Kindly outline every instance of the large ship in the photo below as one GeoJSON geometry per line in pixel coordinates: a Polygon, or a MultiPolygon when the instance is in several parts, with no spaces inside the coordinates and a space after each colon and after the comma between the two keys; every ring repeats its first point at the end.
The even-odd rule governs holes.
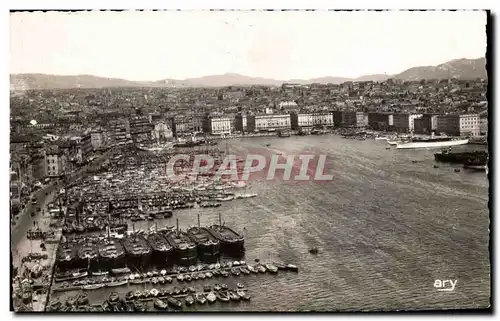
{"type": "Polygon", "coordinates": [[[127,262],[127,266],[132,269],[141,270],[145,267],[148,267],[150,263],[152,250],[145,238],[141,235],[137,235],[135,233],[122,239],[122,244],[125,250],[126,254],[127,262]]]}
{"type": "Polygon", "coordinates": [[[152,258],[152,263],[158,267],[162,267],[166,265],[173,263],[173,258],[174,250],[172,246],[163,236],[163,235],[157,232],[153,232],[147,236],[147,240],[149,244],[152,249],[152,253],[151,260],[152,258]]]}
{"type": "Polygon", "coordinates": [[[222,225],[220,214],[219,215],[219,224],[213,225],[208,228],[208,230],[220,243],[220,253],[227,256],[234,257],[240,257],[244,254],[245,250],[244,245],[244,237],[238,233],[223,224],[222,225]]]}
{"type": "Polygon", "coordinates": [[[174,247],[174,253],[175,259],[178,264],[187,266],[195,264],[197,261],[197,248],[196,244],[192,241],[186,233],[181,231],[177,228],[176,230],[170,231],[166,233],[165,237],[170,244],[174,247]]]}
{"type": "Polygon", "coordinates": [[[210,263],[216,261],[219,255],[220,242],[210,233],[208,229],[204,227],[200,227],[199,218],[198,214],[198,227],[192,227],[186,231],[191,240],[196,243],[197,247],[198,257],[204,262],[210,263]]]}
{"type": "Polygon", "coordinates": [[[62,243],[59,247],[57,252],[56,259],[56,264],[59,270],[68,270],[78,266],[78,260],[76,248],[73,244],[66,243],[62,243]]]}
{"type": "Polygon", "coordinates": [[[126,266],[126,260],[125,251],[119,239],[109,237],[99,242],[98,246],[99,256],[99,261],[102,268],[108,270],[116,268],[122,268],[126,266]]]}
{"type": "Polygon", "coordinates": [[[452,163],[463,164],[467,161],[471,160],[486,161],[488,157],[488,153],[485,151],[460,152],[453,152],[446,150],[439,153],[435,153],[434,156],[436,161],[447,162],[452,163]]]}
{"type": "Polygon", "coordinates": [[[448,147],[453,146],[464,145],[468,143],[468,139],[454,139],[450,137],[445,137],[441,138],[437,138],[419,139],[414,138],[407,142],[399,143],[397,145],[397,149],[406,149],[427,148],[437,148],[448,147]]]}
{"type": "Polygon", "coordinates": [[[84,267],[88,267],[91,271],[95,271],[100,269],[99,260],[99,251],[97,245],[93,242],[89,240],[85,240],[78,244],[78,256],[79,266],[83,268],[84,267]]]}

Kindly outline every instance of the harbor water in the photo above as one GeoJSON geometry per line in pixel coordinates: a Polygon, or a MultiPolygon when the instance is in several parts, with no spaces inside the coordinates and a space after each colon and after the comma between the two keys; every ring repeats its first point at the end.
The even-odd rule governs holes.
{"type": "MultiPolygon", "coordinates": [[[[227,140],[229,151],[243,154],[255,152],[291,154],[310,153],[327,155],[325,174],[333,174],[333,180],[326,182],[311,181],[295,184],[261,180],[251,182],[245,192],[259,194],[254,198],[241,199],[223,203],[221,207],[174,211],[173,217],[159,221],[158,225],[175,225],[178,218],[182,230],[196,224],[199,213],[202,225],[217,224],[220,212],[226,225],[245,235],[246,261],[251,264],[257,258],[264,262],[274,261],[296,264],[300,273],[281,272],[276,275],[264,274],[214,279],[181,284],[175,282],[168,287],[192,286],[201,289],[203,284],[227,283],[231,288],[239,281],[248,288],[253,300],[236,304],[221,303],[185,308],[201,311],[368,311],[393,310],[454,309],[487,307],[490,303],[490,280],[488,182],[485,172],[453,171],[461,165],[440,164],[436,169],[433,153],[440,150],[387,150],[383,140],[351,140],[331,135],[284,138],[270,137],[227,140]],[[458,280],[453,292],[439,291],[434,286],[435,280],[458,280]],[[314,246],[320,251],[316,256],[308,252],[314,246]]],[[[109,295],[109,290],[88,291],[91,303],[102,303],[109,295]]],[[[144,285],[130,285],[112,289],[123,295],[130,290],[144,289],[144,285]]],[[[465,145],[453,150],[485,150],[485,146],[465,145]]],[[[144,221],[135,223],[135,229],[145,229],[155,223],[144,221]]],[[[53,294],[63,298],[76,292],[53,294]]]]}

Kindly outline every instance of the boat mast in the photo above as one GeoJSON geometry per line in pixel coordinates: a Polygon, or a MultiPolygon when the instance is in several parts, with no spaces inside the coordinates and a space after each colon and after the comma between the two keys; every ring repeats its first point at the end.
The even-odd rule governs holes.
{"type": "Polygon", "coordinates": [[[177,232],[179,232],[179,220],[177,217],[176,221],[177,225],[177,232]]]}
{"type": "Polygon", "coordinates": [[[219,213],[219,225],[221,228],[222,224],[221,217],[221,213],[219,213]]]}
{"type": "Polygon", "coordinates": [[[198,212],[197,216],[198,222],[198,228],[200,228],[200,216],[198,212]]]}

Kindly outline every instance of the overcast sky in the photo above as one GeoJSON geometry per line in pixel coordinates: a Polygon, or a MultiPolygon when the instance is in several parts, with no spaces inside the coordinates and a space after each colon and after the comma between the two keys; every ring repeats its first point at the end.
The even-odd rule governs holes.
{"type": "Polygon", "coordinates": [[[285,80],[296,78],[304,79],[327,76],[350,77],[379,73],[394,74],[415,66],[439,64],[456,58],[476,58],[486,55],[486,12],[326,12],[252,12],[166,11],[150,12],[12,13],[10,19],[10,73],[41,73],[66,75],[87,74],[133,80],[157,80],[167,78],[182,79],[217,74],[232,73],[285,80]]]}

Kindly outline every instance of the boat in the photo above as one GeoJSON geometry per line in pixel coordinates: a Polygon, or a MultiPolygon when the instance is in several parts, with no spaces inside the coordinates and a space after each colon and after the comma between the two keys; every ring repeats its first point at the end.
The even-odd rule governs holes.
{"type": "Polygon", "coordinates": [[[194,296],[195,299],[197,303],[203,304],[207,301],[206,300],[205,296],[201,293],[196,293],[194,296]]]}
{"type": "Polygon", "coordinates": [[[61,244],[57,252],[56,259],[56,263],[58,268],[62,270],[66,270],[78,267],[79,264],[77,254],[77,248],[74,247],[69,244],[65,243],[66,244],[61,244]]]}
{"type": "Polygon", "coordinates": [[[249,265],[248,264],[246,268],[250,271],[250,272],[255,274],[259,272],[253,267],[255,266],[249,265]]]}
{"type": "Polygon", "coordinates": [[[231,300],[234,301],[238,301],[240,300],[240,296],[235,293],[235,292],[230,290],[229,292],[228,290],[228,294],[231,300]]]}
{"type": "Polygon", "coordinates": [[[223,302],[229,302],[230,300],[229,296],[226,291],[220,291],[216,293],[216,295],[217,299],[223,302]]]}
{"type": "Polygon", "coordinates": [[[294,272],[298,272],[298,267],[296,265],[292,264],[287,264],[286,267],[287,270],[294,272]]]}
{"type": "Polygon", "coordinates": [[[215,292],[209,292],[209,293],[205,295],[208,302],[210,303],[214,303],[216,300],[217,299],[215,294],[213,293],[215,292]]]}
{"type": "Polygon", "coordinates": [[[108,298],[109,303],[110,302],[117,302],[119,300],[119,296],[117,292],[111,292],[108,298]]]}
{"type": "Polygon", "coordinates": [[[105,287],[105,284],[90,284],[82,286],[82,289],[85,290],[95,290],[100,289],[105,287]]]}
{"type": "Polygon", "coordinates": [[[242,266],[241,265],[240,270],[243,274],[248,275],[250,274],[250,272],[246,267],[242,266]]]}
{"type": "Polygon", "coordinates": [[[157,297],[159,294],[160,292],[156,289],[154,288],[150,290],[150,296],[155,297],[157,297]]]}
{"type": "Polygon", "coordinates": [[[230,273],[224,270],[223,271],[222,269],[221,274],[223,277],[227,277],[231,274],[230,273]]]}
{"type": "Polygon", "coordinates": [[[102,267],[110,270],[118,268],[122,268],[126,266],[126,260],[125,251],[118,239],[109,238],[97,244],[98,245],[99,261],[99,265],[102,267]]]}
{"type": "Polygon", "coordinates": [[[231,274],[235,276],[239,276],[240,274],[240,270],[238,268],[234,267],[232,268],[231,269],[231,274]]]}
{"type": "Polygon", "coordinates": [[[149,266],[151,261],[151,256],[152,250],[147,241],[142,235],[133,234],[122,239],[122,244],[125,250],[126,254],[126,258],[128,267],[133,268],[140,270],[141,269],[149,266]]]}
{"type": "Polygon", "coordinates": [[[168,304],[172,306],[173,307],[178,309],[182,307],[182,302],[178,300],[171,296],[168,296],[167,299],[168,304]]]}
{"type": "Polygon", "coordinates": [[[107,271],[97,270],[99,271],[94,271],[92,272],[92,276],[106,276],[110,273],[107,271]]]}
{"type": "Polygon", "coordinates": [[[151,258],[154,265],[161,267],[169,264],[173,260],[174,250],[173,246],[169,243],[161,233],[154,232],[147,236],[147,240],[149,244],[152,249],[152,254],[151,258]]]}
{"type": "Polygon", "coordinates": [[[191,282],[192,280],[191,275],[187,274],[184,276],[184,280],[187,282],[191,282]]]}
{"type": "Polygon", "coordinates": [[[269,263],[265,265],[266,269],[270,272],[274,274],[278,272],[278,268],[272,264],[270,263],[269,263]]]}
{"type": "Polygon", "coordinates": [[[174,250],[174,255],[176,263],[184,266],[188,266],[192,265],[197,262],[197,248],[196,243],[194,243],[186,233],[181,231],[177,229],[173,231],[168,232],[165,236],[166,240],[173,246],[174,250]]]}
{"type": "Polygon", "coordinates": [[[85,240],[77,244],[77,251],[79,266],[83,266],[88,267],[91,271],[95,270],[101,271],[107,267],[101,265],[99,261],[99,252],[96,243],[89,240],[85,240]]]}
{"type": "Polygon", "coordinates": [[[207,278],[212,278],[213,276],[214,275],[210,272],[206,272],[205,274],[207,278]]]}
{"type": "Polygon", "coordinates": [[[122,267],[124,268],[119,268],[113,269],[111,270],[112,274],[118,275],[123,274],[127,274],[131,272],[129,268],[127,267],[122,267]]]}
{"type": "Polygon", "coordinates": [[[267,271],[266,268],[267,267],[263,267],[265,266],[259,264],[256,268],[257,269],[259,273],[265,273],[267,271]]]}
{"type": "Polygon", "coordinates": [[[309,253],[314,254],[318,254],[319,251],[317,247],[314,247],[310,249],[309,252],[309,253]]]}
{"type": "Polygon", "coordinates": [[[177,277],[177,281],[181,282],[184,281],[184,275],[182,274],[178,274],[177,277]]]}
{"type": "Polygon", "coordinates": [[[237,287],[241,289],[242,288],[244,288],[244,285],[240,283],[237,283],[237,287]]]}
{"type": "Polygon", "coordinates": [[[252,198],[258,196],[258,194],[252,193],[244,193],[242,194],[237,194],[235,195],[235,199],[241,199],[252,198]]]}
{"type": "Polygon", "coordinates": [[[187,295],[185,299],[186,306],[187,305],[193,305],[195,301],[193,297],[194,296],[188,295],[187,295]]]}
{"type": "Polygon", "coordinates": [[[251,299],[251,298],[247,291],[241,290],[237,290],[237,294],[242,298],[247,301],[251,299]]]}
{"type": "Polygon", "coordinates": [[[485,151],[460,152],[451,152],[451,150],[444,150],[440,153],[434,153],[434,157],[436,161],[463,164],[468,161],[472,160],[476,160],[486,162],[488,158],[488,153],[485,151]]]}
{"type": "Polygon", "coordinates": [[[402,143],[397,143],[397,149],[407,149],[428,148],[439,148],[452,146],[465,145],[470,141],[467,139],[461,139],[443,138],[438,140],[437,139],[419,140],[414,139],[408,142],[402,143]]]}
{"type": "Polygon", "coordinates": [[[204,285],[203,287],[203,291],[206,292],[210,292],[211,290],[211,286],[207,284],[208,285],[204,285]]]}
{"type": "Polygon", "coordinates": [[[125,295],[125,299],[126,301],[130,301],[134,300],[134,296],[135,297],[133,292],[131,291],[127,292],[125,295]]]}
{"type": "Polygon", "coordinates": [[[134,311],[138,312],[142,312],[147,311],[147,307],[146,303],[138,301],[133,301],[134,311]]]}
{"type": "Polygon", "coordinates": [[[220,291],[221,290],[221,286],[219,284],[215,284],[214,286],[214,290],[216,291],[220,291]]]}
{"type": "Polygon", "coordinates": [[[167,310],[169,305],[160,299],[156,298],[153,299],[153,304],[156,309],[163,310],[167,310]]]}
{"type": "MultiPolygon", "coordinates": [[[[207,228],[201,227],[193,227],[187,230],[187,234],[191,239],[195,244],[196,242],[198,256],[200,260],[206,262],[210,262],[216,260],[219,255],[219,247],[220,241],[211,234],[207,228]]],[[[198,218],[199,221],[199,215],[198,218]]]]}
{"type": "Polygon", "coordinates": [[[227,290],[228,288],[229,287],[225,284],[221,284],[221,289],[223,290],[227,290]]]}
{"type": "Polygon", "coordinates": [[[122,286],[128,284],[128,281],[126,280],[122,280],[120,281],[116,281],[107,283],[106,286],[107,287],[113,287],[122,286]]]}
{"type": "Polygon", "coordinates": [[[58,282],[62,282],[67,281],[74,280],[86,277],[88,276],[88,272],[86,270],[82,270],[82,271],[75,272],[71,272],[65,273],[62,275],[56,275],[55,277],[55,281],[58,282]]]}
{"type": "Polygon", "coordinates": [[[219,215],[219,224],[210,226],[208,229],[213,236],[220,242],[220,252],[226,256],[233,257],[240,257],[244,254],[245,250],[244,245],[244,238],[239,234],[233,230],[226,226],[222,224],[220,214],[219,215]]]}

